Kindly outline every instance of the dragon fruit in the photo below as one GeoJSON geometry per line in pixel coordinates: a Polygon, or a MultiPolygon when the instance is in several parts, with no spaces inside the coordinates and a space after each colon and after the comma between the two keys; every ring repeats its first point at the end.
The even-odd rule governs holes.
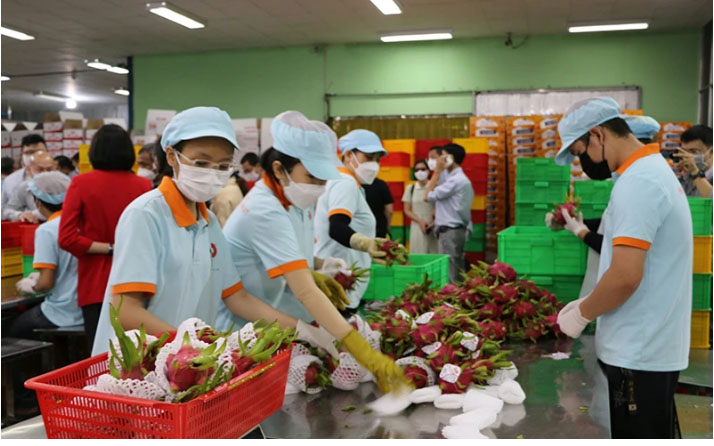
{"type": "Polygon", "coordinates": [[[338,271],[333,277],[342,287],[347,292],[353,291],[358,283],[363,282],[369,274],[370,268],[358,268],[356,263],[353,263],[347,271],[338,271]]]}
{"type": "Polygon", "coordinates": [[[502,283],[507,282],[512,282],[516,280],[517,276],[517,272],[508,264],[496,261],[496,262],[488,266],[487,270],[493,280],[498,280],[502,283]]]}
{"type": "Polygon", "coordinates": [[[565,226],[566,224],[565,218],[564,218],[562,213],[565,209],[571,217],[575,218],[577,211],[577,209],[580,203],[580,198],[573,198],[572,194],[570,194],[565,197],[564,203],[560,204],[554,203],[555,208],[552,212],[554,222],[561,226],[565,226]]]}
{"type": "Polygon", "coordinates": [[[169,355],[166,360],[167,368],[167,377],[172,391],[178,393],[200,388],[205,384],[216,369],[218,358],[225,349],[227,342],[223,342],[219,347],[218,343],[214,343],[202,350],[196,348],[191,345],[190,338],[186,331],[181,346],[177,353],[169,355]]]}
{"type": "MultiPolygon", "coordinates": [[[[487,379],[485,367],[475,367],[473,362],[467,360],[459,369],[458,377],[453,383],[446,379],[445,373],[442,372],[447,368],[446,364],[439,377],[439,386],[443,394],[458,394],[465,393],[472,384],[476,382],[485,381],[487,379]]],[[[453,366],[453,364],[448,364],[448,366],[453,366]]],[[[453,380],[453,374],[451,378],[453,380]]]]}
{"type": "Polygon", "coordinates": [[[256,332],[257,340],[251,348],[247,349],[246,345],[243,341],[239,339],[239,350],[235,350],[231,352],[231,358],[234,366],[232,377],[238,376],[245,372],[257,364],[263,363],[270,359],[277,350],[291,343],[295,337],[294,330],[290,328],[281,331],[278,323],[275,322],[256,332]]]}
{"type": "Polygon", "coordinates": [[[541,297],[542,291],[536,286],[534,282],[525,280],[520,280],[517,285],[519,290],[528,298],[535,298],[537,299],[541,297]]]}
{"type": "Polygon", "coordinates": [[[541,300],[550,304],[556,307],[560,304],[556,296],[552,293],[548,291],[542,289],[541,294],[541,300]]]}
{"type": "Polygon", "coordinates": [[[405,247],[401,245],[398,241],[394,241],[387,239],[379,246],[379,250],[384,252],[387,254],[384,258],[387,266],[390,266],[395,263],[399,265],[406,265],[408,262],[408,258],[409,254],[405,247]]]}
{"type": "Polygon", "coordinates": [[[493,302],[486,302],[477,312],[477,318],[480,320],[490,319],[494,320],[500,318],[503,310],[497,303],[493,302]]]}
{"type": "Polygon", "coordinates": [[[406,367],[405,366],[404,370],[406,378],[410,380],[414,384],[417,389],[425,387],[428,383],[428,375],[427,371],[420,367],[414,365],[410,365],[406,367]]]}
{"type": "Polygon", "coordinates": [[[304,376],[305,386],[305,390],[312,389],[318,387],[325,389],[331,386],[331,382],[328,375],[327,375],[318,362],[313,362],[306,368],[304,376]]]}
{"type": "Polygon", "coordinates": [[[545,334],[545,328],[543,324],[535,322],[528,322],[525,327],[524,334],[525,336],[535,342],[538,339],[545,334]]]}
{"type": "Polygon", "coordinates": [[[535,316],[537,312],[534,305],[527,301],[520,301],[513,305],[513,311],[515,318],[519,319],[523,319],[523,318],[535,316]]]}
{"type": "Polygon", "coordinates": [[[505,338],[507,333],[506,328],[502,322],[496,321],[487,320],[478,322],[479,334],[487,339],[497,340],[501,340],[505,338]]]}
{"type": "Polygon", "coordinates": [[[421,311],[421,308],[419,304],[415,302],[404,302],[402,305],[401,310],[402,310],[408,314],[413,317],[418,315],[421,311]]]}
{"type": "Polygon", "coordinates": [[[410,322],[400,318],[391,317],[384,320],[381,331],[382,335],[380,339],[381,349],[383,353],[393,358],[400,358],[404,352],[411,348],[413,344],[411,333],[411,326],[410,322]]]}
{"type": "Polygon", "coordinates": [[[234,325],[232,324],[230,328],[226,331],[222,332],[217,331],[211,327],[206,327],[199,329],[196,333],[198,339],[203,342],[210,344],[216,341],[222,337],[228,337],[233,331],[234,325]]]}
{"type": "Polygon", "coordinates": [[[109,372],[114,378],[124,380],[129,379],[142,380],[147,373],[155,368],[155,361],[158,351],[170,335],[165,334],[160,338],[148,345],[146,341],[146,333],[143,325],[141,326],[135,342],[126,334],[119,320],[119,315],[123,300],[121,299],[117,308],[110,304],[110,322],[114,330],[121,352],[121,357],[117,352],[112,341],[108,342],[111,355],[111,359],[109,362],[109,372]],[[119,368],[115,367],[118,363],[119,368]]]}
{"type": "Polygon", "coordinates": [[[435,324],[428,323],[426,324],[418,325],[416,329],[412,333],[412,338],[416,346],[420,348],[433,343],[439,339],[439,332],[436,328],[435,324]]]}
{"type": "Polygon", "coordinates": [[[559,326],[557,322],[558,314],[556,313],[545,317],[545,324],[556,337],[560,336],[562,333],[559,326]]]}
{"type": "Polygon", "coordinates": [[[460,290],[459,287],[453,284],[446,284],[439,292],[439,294],[444,296],[449,295],[457,294],[460,290]]]}
{"type": "Polygon", "coordinates": [[[514,302],[518,299],[519,292],[518,288],[508,284],[503,284],[495,287],[492,291],[492,295],[495,302],[499,304],[504,305],[510,304],[514,302]]]}

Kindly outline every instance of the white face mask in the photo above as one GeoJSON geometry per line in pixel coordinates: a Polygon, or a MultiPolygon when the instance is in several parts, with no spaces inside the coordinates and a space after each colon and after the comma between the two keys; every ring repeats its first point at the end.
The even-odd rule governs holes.
{"type": "Polygon", "coordinates": [[[137,171],[137,175],[144,178],[148,179],[152,182],[156,177],[156,173],[150,169],[139,167],[137,171]]]}
{"type": "Polygon", "coordinates": [[[246,181],[250,182],[254,182],[261,178],[259,173],[255,171],[250,171],[252,172],[244,173],[241,175],[246,181]]]}
{"type": "Polygon", "coordinates": [[[427,161],[428,168],[432,171],[435,170],[437,164],[437,160],[433,158],[429,158],[427,161]]]}
{"type": "Polygon", "coordinates": [[[325,191],[325,185],[319,185],[303,183],[297,183],[291,179],[290,175],[286,171],[286,174],[290,182],[288,186],[284,186],[284,192],[287,199],[294,205],[299,208],[304,210],[316,204],[319,198],[325,191]]]}
{"type": "Polygon", "coordinates": [[[453,163],[454,162],[453,157],[454,156],[448,155],[447,154],[445,161],[445,163],[446,167],[450,167],[453,163]]]}
{"type": "Polygon", "coordinates": [[[353,165],[355,171],[355,175],[361,184],[371,185],[373,183],[379,172],[380,166],[378,162],[374,161],[369,161],[361,163],[358,161],[356,156],[353,152],[353,158],[354,162],[353,165]],[[355,162],[358,166],[354,166],[355,162]]]}
{"type": "Polygon", "coordinates": [[[427,171],[422,170],[420,171],[416,171],[414,175],[415,175],[415,178],[419,181],[425,181],[429,176],[429,172],[427,171]]]}
{"type": "Polygon", "coordinates": [[[26,167],[27,167],[31,164],[32,160],[33,154],[23,154],[22,157],[23,166],[26,167]]]}
{"type": "Polygon", "coordinates": [[[202,168],[180,163],[179,162],[179,155],[177,154],[175,159],[179,166],[178,177],[174,180],[178,188],[184,196],[190,200],[203,203],[215,197],[221,189],[225,187],[233,170],[221,171],[210,168],[202,168]]]}

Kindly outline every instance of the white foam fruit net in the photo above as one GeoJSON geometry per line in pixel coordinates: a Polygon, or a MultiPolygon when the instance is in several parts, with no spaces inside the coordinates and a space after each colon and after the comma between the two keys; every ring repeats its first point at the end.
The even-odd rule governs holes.
{"type": "Polygon", "coordinates": [[[357,326],[357,330],[367,341],[373,349],[377,351],[381,351],[380,343],[381,335],[378,331],[372,330],[368,323],[361,318],[355,314],[347,322],[355,322],[357,326]]]}
{"type": "Polygon", "coordinates": [[[291,358],[288,374],[288,382],[295,387],[309,394],[315,394],[322,391],[321,387],[306,388],[305,377],[305,372],[310,365],[314,363],[322,364],[321,360],[315,356],[308,354],[305,355],[295,356],[291,358]]]}
{"type": "Polygon", "coordinates": [[[100,376],[96,384],[84,387],[84,390],[88,390],[95,391],[117,395],[147,399],[154,400],[162,400],[167,396],[166,391],[154,383],[144,380],[128,379],[124,380],[118,379],[108,373],[100,376]]]}
{"type": "Polygon", "coordinates": [[[408,366],[415,366],[421,368],[427,372],[427,387],[435,385],[436,381],[436,375],[435,373],[428,364],[426,360],[423,358],[415,356],[409,356],[398,359],[395,364],[405,369],[408,366]]]}
{"type": "Polygon", "coordinates": [[[333,386],[341,390],[353,390],[357,388],[367,372],[367,370],[358,363],[353,356],[346,352],[341,352],[339,356],[339,365],[332,373],[330,377],[333,386]]]}

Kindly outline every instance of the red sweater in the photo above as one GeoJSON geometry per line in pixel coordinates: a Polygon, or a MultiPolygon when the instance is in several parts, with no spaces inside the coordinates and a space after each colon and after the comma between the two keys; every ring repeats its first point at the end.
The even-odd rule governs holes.
{"type": "Polygon", "coordinates": [[[117,171],[97,170],[74,177],[65,195],[59,232],[59,246],[78,258],[78,284],[77,291],[79,307],[103,302],[105,292],[112,264],[112,256],[97,254],[85,254],[93,242],[114,243],[115,228],[124,209],[135,199],[152,188],[151,182],[147,179],[139,177],[130,171],[117,171]]]}

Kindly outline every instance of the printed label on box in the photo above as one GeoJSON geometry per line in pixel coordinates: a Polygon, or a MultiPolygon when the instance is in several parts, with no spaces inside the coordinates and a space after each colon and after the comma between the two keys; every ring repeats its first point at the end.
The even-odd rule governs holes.
{"type": "Polygon", "coordinates": [[[512,140],[512,144],[517,146],[528,145],[535,145],[536,141],[534,137],[517,137],[519,138],[515,138],[512,140]]]}
{"type": "Polygon", "coordinates": [[[63,150],[63,141],[59,140],[61,141],[47,141],[46,144],[48,151],[59,151],[63,150]]]}
{"type": "Polygon", "coordinates": [[[555,127],[557,127],[558,122],[558,118],[548,118],[541,121],[540,126],[541,129],[545,129],[555,127]]]}
{"type": "Polygon", "coordinates": [[[64,132],[61,131],[57,132],[44,132],[44,138],[47,142],[54,141],[60,141],[60,143],[63,139],[63,133],[64,132]]]}
{"type": "Polygon", "coordinates": [[[63,138],[66,139],[76,139],[83,140],[84,138],[84,130],[80,128],[74,128],[70,129],[64,129],[63,132],[63,138]]]}
{"type": "Polygon", "coordinates": [[[68,150],[68,149],[72,149],[74,150],[78,149],[80,145],[82,145],[84,141],[82,140],[70,139],[66,139],[64,140],[63,141],[63,149],[68,150]]]}
{"type": "Polygon", "coordinates": [[[58,121],[56,122],[44,122],[43,125],[43,130],[46,132],[61,132],[63,129],[63,123],[62,121],[58,121]]]}
{"type": "Polygon", "coordinates": [[[476,130],[475,135],[477,137],[481,137],[496,136],[498,135],[498,131],[494,129],[485,128],[481,128],[476,130]]]}
{"type": "Polygon", "coordinates": [[[681,135],[680,133],[666,132],[667,133],[663,133],[660,139],[662,140],[671,141],[681,141],[681,135]]]}
{"type": "Polygon", "coordinates": [[[690,126],[690,124],[686,122],[668,122],[663,124],[662,131],[667,132],[677,132],[682,133],[687,130],[690,126]]]}
{"type": "Polygon", "coordinates": [[[661,145],[661,149],[667,149],[672,150],[676,149],[681,148],[681,142],[679,141],[664,141],[659,145],[661,145]]]}
{"type": "Polygon", "coordinates": [[[556,139],[551,139],[549,140],[544,140],[541,145],[542,150],[543,149],[551,149],[556,148],[558,144],[558,140],[556,139]]]}
{"type": "Polygon", "coordinates": [[[541,138],[546,139],[556,138],[558,137],[557,130],[553,129],[549,129],[542,132],[541,133],[541,138]]]}
{"type": "Polygon", "coordinates": [[[528,135],[532,135],[536,132],[535,131],[533,127],[517,127],[512,130],[512,136],[515,137],[528,135]]]}

